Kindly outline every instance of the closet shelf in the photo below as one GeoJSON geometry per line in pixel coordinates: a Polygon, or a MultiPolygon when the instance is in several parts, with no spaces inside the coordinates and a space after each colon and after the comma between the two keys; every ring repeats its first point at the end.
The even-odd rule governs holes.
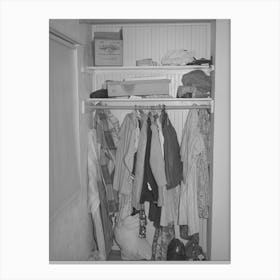
{"type": "Polygon", "coordinates": [[[207,108],[211,109],[211,113],[213,113],[214,107],[214,100],[210,98],[191,98],[187,99],[187,98],[183,99],[175,98],[160,98],[126,99],[104,98],[93,98],[91,99],[86,99],[82,101],[82,112],[83,114],[90,111],[90,109],[98,108],[119,109],[128,110],[133,109],[138,106],[144,106],[148,108],[153,106],[164,105],[170,109],[177,109],[181,110],[195,108],[207,108]],[[101,102],[101,105],[97,104],[101,102]]]}
{"type": "Polygon", "coordinates": [[[214,70],[214,66],[213,65],[209,66],[191,65],[186,65],[184,66],[93,66],[82,68],[82,71],[85,72],[91,73],[92,72],[113,71],[120,71],[143,70],[152,70],[150,71],[157,70],[194,70],[198,69],[203,70],[208,70],[212,71],[214,70]]]}

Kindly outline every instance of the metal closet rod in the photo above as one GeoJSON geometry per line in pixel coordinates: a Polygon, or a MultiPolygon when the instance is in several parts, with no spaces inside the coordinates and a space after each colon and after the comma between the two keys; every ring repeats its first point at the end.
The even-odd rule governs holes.
{"type": "Polygon", "coordinates": [[[192,109],[211,109],[211,105],[88,105],[89,108],[94,110],[97,109],[114,109],[118,110],[125,109],[129,109],[133,110],[134,109],[139,110],[137,109],[155,110],[159,110],[163,109],[170,110],[192,109]]]}

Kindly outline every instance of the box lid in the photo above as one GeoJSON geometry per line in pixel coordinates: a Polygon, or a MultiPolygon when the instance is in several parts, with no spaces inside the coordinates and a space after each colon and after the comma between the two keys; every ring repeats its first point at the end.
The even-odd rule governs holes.
{"type": "Polygon", "coordinates": [[[94,32],[94,39],[100,39],[117,40],[123,40],[122,29],[118,32],[94,32]]]}

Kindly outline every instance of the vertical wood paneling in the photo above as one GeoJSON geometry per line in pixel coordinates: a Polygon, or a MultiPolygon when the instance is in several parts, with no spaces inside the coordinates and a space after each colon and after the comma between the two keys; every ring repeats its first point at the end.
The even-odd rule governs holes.
{"type": "Polygon", "coordinates": [[[198,57],[199,49],[199,41],[198,43],[199,38],[198,34],[198,30],[197,26],[193,25],[195,26],[192,26],[191,31],[191,39],[190,37],[191,43],[191,51],[192,51],[194,56],[197,57],[198,57]]]}
{"type": "Polygon", "coordinates": [[[160,47],[159,52],[160,50],[160,56],[158,61],[156,61],[160,64],[161,63],[161,59],[164,55],[166,53],[167,45],[166,29],[165,26],[160,26],[160,47]]]}
{"type": "Polygon", "coordinates": [[[191,33],[192,35],[192,30],[191,26],[185,25],[187,26],[183,26],[183,41],[184,49],[191,51],[192,49],[192,38],[191,33]]]}
{"type": "Polygon", "coordinates": [[[175,35],[176,29],[174,25],[168,25],[167,28],[167,34],[168,46],[168,50],[177,49],[175,38],[175,35]]]}
{"type": "Polygon", "coordinates": [[[161,58],[166,54],[168,50],[177,49],[186,49],[192,51],[197,58],[203,57],[210,58],[210,24],[206,23],[200,24],[170,24],[132,25],[134,24],[121,26],[119,25],[98,25],[93,27],[93,31],[99,31],[116,32],[123,28],[124,46],[124,66],[132,66],[136,65],[136,60],[150,58],[159,63],[161,62],[161,58]]]}
{"type": "Polygon", "coordinates": [[[211,34],[212,30],[211,32],[211,27],[210,25],[206,25],[206,41],[205,46],[206,58],[210,58],[211,54],[211,34]]]}
{"type": "Polygon", "coordinates": [[[156,25],[152,28],[151,37],[152,42],[151,51],[151,55],[152,59],[158,63],[160,62],[161,53],[160,52],[161,43],[160,36],[160,25],[156,25]]]}

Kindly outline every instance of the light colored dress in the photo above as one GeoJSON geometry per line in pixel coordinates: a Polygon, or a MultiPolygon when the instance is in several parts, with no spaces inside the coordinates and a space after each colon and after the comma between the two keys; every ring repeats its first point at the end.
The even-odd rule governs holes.
{"type": "Polygon", "coordinates": [[[89,211],[92,215],[93,223],[95,228],[96,240],[98,247],[98,260],[106,260],[106,249],[103,228],[99,206],[100,206],[99,194],[97,182],[98,180],[98,171],[99,173],[98,166],[99,166],[98,159],[99,158],[98,153],[98,145],[96,139],[97,139],[96,134],[96,129],[91,129],[88,133],[88,192],[88,205],[89,211]]]}
{"type": "Polygon", "coordinates": [[[192,235],[195,233],[200,233],[201,240],[205,240],[205,228],[206,218],[208,218],[209,198],[209,175],[207,155],[207,148],[205,144],[205,137],[201,132],[198,110],[192,109],[189,113],[183,130],[181,148],[181,156],[183,163],[183,180],[181,186],[181,190],[179,212],[179,225],[188,225],[188,234],[192,235]]]}

